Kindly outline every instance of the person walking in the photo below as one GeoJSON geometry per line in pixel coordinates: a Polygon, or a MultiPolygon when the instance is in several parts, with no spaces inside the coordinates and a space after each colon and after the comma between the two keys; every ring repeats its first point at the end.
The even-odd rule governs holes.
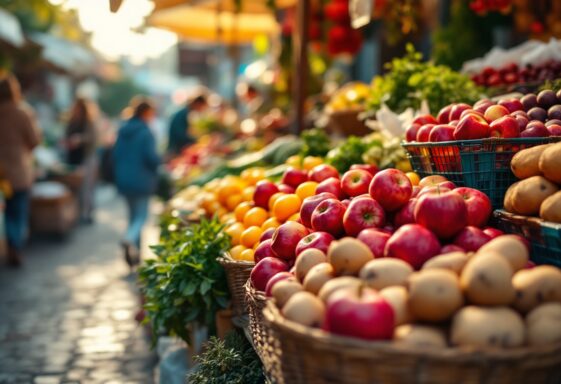
{"type": "Polygon", "coordinates": [[[116,142],[113,151],[114,173],[116,186],[120,194],[125,198],[128,209],[128,226],[122,243],[125,259],[131,268],[140,263],[141,232],[148,217],[150,196],[154,193],[157,187],[158,173],[158,167],[160,163],[160,158],[156,150],[155,139],[148,125],[155,116],[155,107],[149,99],[136,97],[132,102],[132,117],[124,122],[118,133],[116,142]]]}
{"type": "Polygon", "coordinates": [[[83,175],[82,185],[80,186],[79,197],[80,219],[83,223],[91,224],[93,221],[95,186],[97,177],[97,159],[96,152],[97,140],[96,127],[94,121],[92,110],[89,103],[85,99],[77,98],[72,107],[70,113],[70,117],[66,128],[65,137],[67,152],[67,163],[73,166],[81,168],[83,175]]]}
{"type": "Polygon", "coordinates": [[[33,109],[24,103],[18,81],[13,75],[9,74],[0,75],[0,167],[4,176],[10,184],[13,192],[6,200],[5,211],[5,218],[6,236],[8,244],[8,263],[13,266],[18,266],[22,264],[23,258],[22,252],[28,232],[28,220],[30,197],[30,192],[34,179],[33,155],[32,150],[41,142],[41,135],[35,120],[33,109]]]}
{"type": "Polygon", "coordinates": [[[189,132],[189,117],[191,112],[203,112],[208,106],[207,99],[204,93],[200,92],[200,93],[191,98],[189,102],[172,116],[170,123],[168,135],[168,147],[167,151],[169,156],[179,155],[185,147],[195,142],[195,140],[189,132]]]}

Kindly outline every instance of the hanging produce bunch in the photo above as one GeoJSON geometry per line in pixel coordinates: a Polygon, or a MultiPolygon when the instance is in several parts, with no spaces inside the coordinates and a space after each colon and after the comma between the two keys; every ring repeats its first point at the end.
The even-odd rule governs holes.
{"type": "Polygon", "coordinates": [[[359,51],[362,45],[362,36],[361,32],[352,28],[349,13],[349,7],[348,0],[332,0],[324,7],[325,17],[331,23],[328,34],[327,41],[327,49],[330,55],[335,56],[342,54],[347,54],[354,55],[359,51]]]}

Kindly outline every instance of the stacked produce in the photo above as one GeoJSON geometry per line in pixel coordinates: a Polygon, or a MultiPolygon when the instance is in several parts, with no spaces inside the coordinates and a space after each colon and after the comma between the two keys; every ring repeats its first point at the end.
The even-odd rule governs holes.
{"type": "Polygon", "coordinates": [[[478,85],[489,87],[505,86],[514,84],[538,82],[543,83],[549,80],[558,79],[561,75],[561,62],[551,60],[544,63],[536,65],[527,64],[525,65],[519,65],[515,63],[508,64],[501,68],[497,69],[490,67],[486,67],[479,73],[472,75],[471,79],[478,85]]]}
{"type": "Polygon", "coordinates": [[[561,143],[542,145],[523,150],[516,154],[511,161],[511,167],[514,174],[521,180],[512,185],[507,191],[504,201],[504,206],[507,211],[526,216],[537,216],[549,222],[561,223],[561,191],[559,191],[561,184],[561,143]]]}
{"type": "Polygon", "coordinates": [[[551,90],[543,90],[538,95],[528,94],[520,98],[513,98],[505,99],[495,102],[488,99],[479,100],[473,106],[465,103],[451,104],[441,109],[436,117],[429,115],[418,116],[406,130],[406,142],[440,142],[458,140],[468,140],[488,138],[522,138],[538,137],[561,136],[561,92],[556,93],[551,90]]]}

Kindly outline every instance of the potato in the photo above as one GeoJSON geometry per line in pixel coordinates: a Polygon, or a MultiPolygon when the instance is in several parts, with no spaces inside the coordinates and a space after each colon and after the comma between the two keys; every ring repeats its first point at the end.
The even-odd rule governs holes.
{"type": "Polygon", "coordinates": [[[542,202],[548,197],[558,191],[558,187],[550,181],[541,176],[533,176],[518,183],[512,194],[511,201],[513,212],[519,214],[529,216],[538,216],[542,202]]]}
{"type": "Polygon", "coordinates": [[[456,273],[456,274],[460,275],[463,269],[469,258],[466,253],[460,252],[452,252],[450,253],[441,255],[434,257],[430,259],[423,265],[422,270],[429,269],[446,269],[456,273]]]}
{"type": "Polygon", "coordinates": [[[550,302],[561,302],[561,270],[555,267],[546,265],[542,265],[532,269],[522,270],[516,273],[512,280],[513,285],[516,292],[516,299],[514,303],[514,307],[523,313],[527,313],[534,308],[543,303],[550,302]]]}
{"type": "Polygon", "coordinates": [[[290,298],[296,293],[304,290],[303,286],[297,281],[295,277],[291,277],[287,279],[280,281],[274,285],[271,291],[273,297],[274,297],[276,305],[280,308],[282,308],[290,298]]]}
{"type": "Polygon", "coordinates": [[[340,240],[332,242],[328,250],[327,258],[329,263],[332,265],[337,276],[348,275],[358,275],[359,271],[366,263],[374,258],[374,256],[369,248],[361,241],[351,237],[347,237],[340,240]]]}
{"type": "Polygon", "coordinates": [[[310,248],[312,249],[307,249],[300,253],[296,259],[295,264],[295,275],[301,283],[303,282],[306,275],[312,267],[316,265],[327,261],[327,257],[321,250],[310,248]]]}
{"type": "Polygon", "coordinates": [[[295,322],[306,326],[319,327],[322,325],[325,319],[325,307],[322,301],[313,294],[308,292],[303,291],[295,294],[289,299],[281,311],[285,318],[295,322]]]}
{"type": "Polygon", "coordinates": [[[394,318],[396,326],[404,324],[409,323],[414,319],[409,309],[408,304],[409,295],[407,289],[402,286],[392,286],[381,290],[379,293],[392,307],[394,311],[394,318]]]}
{"type": "Polygon", "coordinates": [[[512,283],[513,272],[511,266],[503,257],[496,253],[492,252],[486,252],[484,253],[479,253],[468,261],[460,277],[460,285],[468,301],[474,304],[481,305],[508,305],[514,301],[515,293],[512,283]]]}
{"type": "Polygon", "coordinates": [[[337,277],[326,282],[319,291],[318,297],[323,301],[326,302],[330,295],[336,291],[342,288],[353,287],[358,287],[364,283],[361,280],[355,277],[349,276],[344,276],[340,277],[337,277]]]}
{"type": "Polygon", "coordinates": [[[416,319],[424,321],[437,322],[447,320],[463,305],[464,301],[459,285],[458,276],[454,273],[450,271],[442,269],[427,269],[411,275],[409,279],[409,296],[408,305],[412,315],[416,319]]]}
{"type": "Polygon", "coordinates": [[[325,283],[335,277],[334,272],[333,266],[329,263],[320,263],[311,268],[304,280],[303,285],[305,290],[312,293],[317,295],[320,290],[325,283]]]}
{"type": "Polygon", "coordinates": [[[561,143],[557,143],[550,146],[544,150],[539,159],[539,169],[546,179],[547,179],[554,183],[561,184],[561,143]]]}
{"type": "Polygon", "coordinates": [[[438,328],[429,326],[405,324],[407,325],[402,325],[396,328],[394,332],[394,341],[399,344],[416,346],[417,347],[427,347],[444,348],[447,346],[446,337],[443,331],[438,328]]]}
{"type": "Polygon", "coordinates": [[[561,343],[561,303],[547,303],[539,306],[534,309],[527,315],[526,320],[528,344],[532,345],[543,345],[557,343],[561,343]]]}
{"type": "Polygon", "coordinates": [[[359,273],[359,277],[366,282],[367,285],[377,290],[396,285],[405,285],[410,274],[413,273],[413,269],[410,264],[402,260],[394,258],[378,258],[370,261],[363,266],[359,273]]]}
{"type": "Polygon", "coordinates": [[[544,220],[557,223],[561,223],[561,191],[559,191],[545,199],[542,203],[540,209],[540,217],[544,220]]]}
{"type": "Polygon", "coordinates": [[[511,161],[511,167],[512,171],[517,178],[521,179],[525,179],[533,176],[537,176],[542,174],[539,168],[539,161],[540,157],[546,148],[550,146],[550,144],[546,144],[525,149],[519,152],[514,155],[511,161]]]}
{"type": "Polygon", "coordinates": [[[514,213],[513,201],[513,197],[516,189],[520,181],[513,183],[506,191],[503,203],[505,210],[509,212],[514,213]]]}
{"type": "Polygon", "coordinates": [[[529,252],[527,246],[522,242],[520,238],[514,235],[501,235],[485,244],[478,250],[478,254],[481,253],[494,252],[505,258],[512,268],[514,272],[525,268],[529,258],[529,252]]]}
{"type": "Polygon", "coordinates": [[[513,310],[506,307],[486,307],[468,306],[463,308],[454,316],[451,328],[451,341],[453,345],[479,347],[501,347],[505,348],[522,346],[525,341],[525,327],[524,322],[520,315],[513,310]]]}

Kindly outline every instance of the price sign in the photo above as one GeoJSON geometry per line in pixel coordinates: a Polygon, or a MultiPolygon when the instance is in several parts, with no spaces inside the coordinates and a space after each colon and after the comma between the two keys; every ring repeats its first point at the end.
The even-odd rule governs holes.
{"type": "Polygon", "coordinates": [[[349,4],[349,9],[351,20],[351,24],[353,28],[357,29],[362,27],[368,24],[371,20],[372,12],[375,0],[351,0],[349,4]]]}

